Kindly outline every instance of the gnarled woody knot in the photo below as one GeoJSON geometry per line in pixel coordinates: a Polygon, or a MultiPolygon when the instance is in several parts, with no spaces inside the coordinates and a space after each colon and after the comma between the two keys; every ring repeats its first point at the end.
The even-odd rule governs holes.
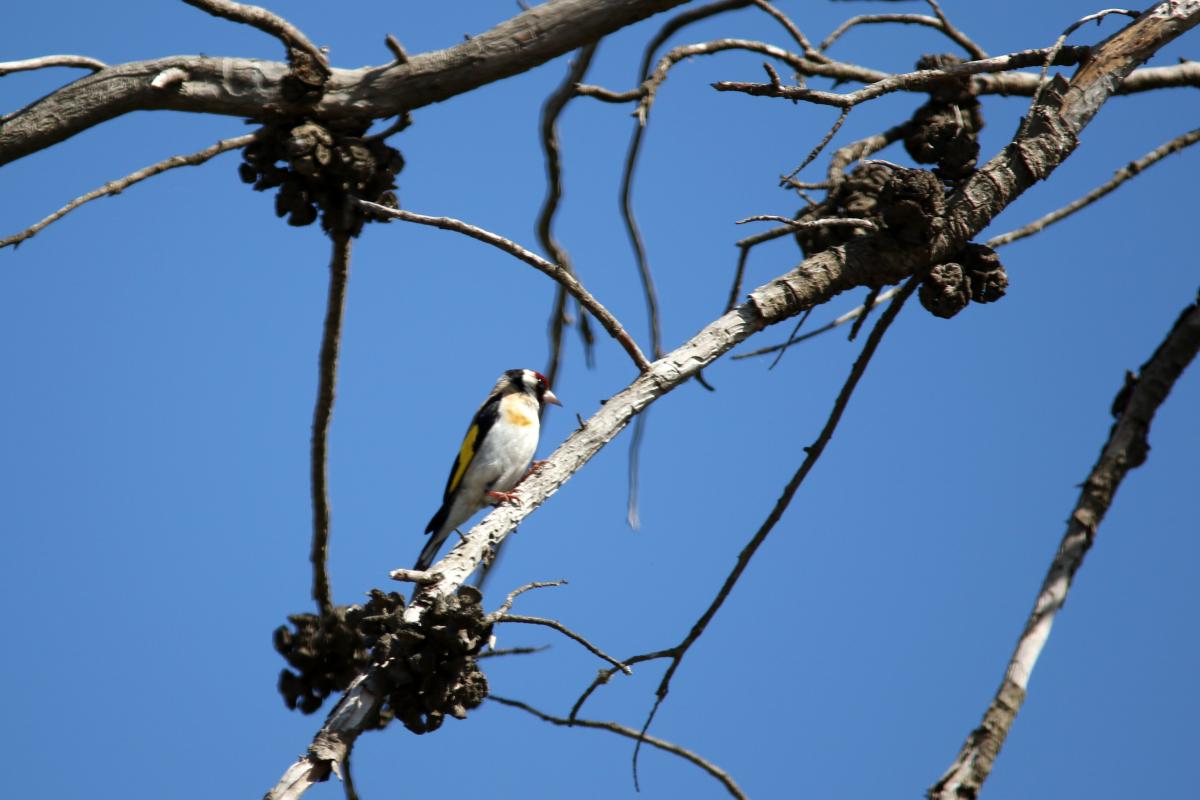
{"type": "MultiPolygon", "coordinates": [[[[904,140],[905,149],[917,163],[935,164],[934,173],[943,181],[957,183],[974,173],[979,151],[978,134],[985,124],[980,105],[972,90],[972,84],[968,75],[958,78],[949,78],[932,86],[929,101],[917,110],[912,117],[913,128],[904,140]]],[[[916,64],[918,70],[942,69],[961,63],[961,59],[949,54],[923,56],[916,64]]]]}
{"type": "Polygon", "coordinates": [[[329,694],[345,690],[353,679],[373,665],[380,668],[373,672],[384,685],[375,688],[388,699],[368,727],[383,728],[395,717],[416,734],[437,730],[447,715],[462,719],[488,695],[487,679],[479,669],[475,656],[491,637],[491,626],[481,608],[481,594],[469,585],[451,596],[440,596],[416,624],[403,621],[404,601],[400,594],[373,590],[365,606],[342,606],[322,618],[308,613],[289,617],[294,630],[282,626],[274,632],[275,647],[293,668],[282,670],[278,686],[287,706],[312,714],[329,694]]]}
{"type": "Polygon", "coordinates": [[[970,243],[956,257],[956,261],[939,264],[933,267],[921,286],[918,294],[921,304],[936,317],[951,318],[968,305],[971,300],[981,303],[994,302],[1005,295],[1008,283],[1007,275],[994,250],[982,244],[970,243]]]}
{"type": "Polygon", "coordinates": [[[260,191],[278,187],[275,212],[294,226],[310,225],[321,214],[323,228],[328,232],[343,231],[355,237],[361,230],[365,218],[347,198],[352,196],[397,208],[395,177],[405,164],[401,154],[381,140],[364,138],[365,128],[360,124],[352,128],[323,125],[313,121],[293,121],[265,126],[263,137],[245,149],[239,171],[242,180],[260,191]]]}
{"type": "MultiPolygon", "coordinates": [[[[830,195],[825,201],[802,212],[797,218],[803,220],[837,217],[865,218],[875,222],[881,230],[879,236],[893,239],[905,244],[918,244],[931,241],[943,228],[944,192],[941,182],[929,171],[901,167],[884,162],[863,162],[830,195]]],[[[807,257],[866,232],[862,228],[830,228],[797,229],[796,239],[807,257]]]]}

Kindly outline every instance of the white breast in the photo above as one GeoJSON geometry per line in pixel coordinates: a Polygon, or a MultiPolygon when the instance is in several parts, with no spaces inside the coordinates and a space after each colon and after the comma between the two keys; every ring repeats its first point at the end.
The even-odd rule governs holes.
{"type": "Polygon", "coordinates": [[[520,393],[506,396],[500,403],[499,415],[475,457],[492,483],[489,490],[503,492],[509,491],[525,476],[537,447],[540,431],[537,402],[527,395],[520,393]]]}

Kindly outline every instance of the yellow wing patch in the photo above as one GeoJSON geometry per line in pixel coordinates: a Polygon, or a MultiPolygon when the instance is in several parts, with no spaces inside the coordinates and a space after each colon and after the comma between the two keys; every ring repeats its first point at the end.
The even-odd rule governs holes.
{"type": "Polygon", "coordinates": [[[456,490],[464,474],[474,457],[476,441],[478,437],[479,429],[478,424],[472,424],[463,441],[456,461],[454,470],[447,491],[447,496],[456,490]]]}

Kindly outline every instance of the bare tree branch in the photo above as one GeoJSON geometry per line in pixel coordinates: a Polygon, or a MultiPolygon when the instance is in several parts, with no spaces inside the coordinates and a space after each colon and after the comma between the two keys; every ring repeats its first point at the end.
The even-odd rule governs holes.
{"type": "Polygon", "coordinates": [[[997,248],[1039,232],[1050,225],[1063,219],[1097,201],[1146,169],[1169,155],[1179,152],[1200,141],[1200,127],[1181,135],[1162,145],[1141,158],[1131,162],[1117,171],[1111,179],[1081,197],[1061,208],[1051,212],[1020,228],[997,236],[987,241],[987,246],[997,248]]]}
{"type": "Polygon", "coordinates": [[[938,0],[926,0],[942,25],[943,32],[970,54],[972,58],[977,60],[987,58],[987,53],[951,23],[941,8],[938,0]]]}
{"type": "Polygon", "coordinates": [[[539,625],[552,628],[582,645],[585,649],[617,668],[627,675],[632,675],[632,670],[625,664],[608,655],[582,636],[568,628],[556,620],[545,618],[504,613],[490,616],[493,622],[500,623],[519,623],[539,625]]]}
{"type": "Polygon", "coordinates": [[[871,231],[878,230],[878,225],[869,219],[844,217],[830,218],[825,218],[814,220],[799,220],[779,215],[755,215],[735,222],[735,224],[743,224],[758,221],[769,221],[782,222],[790,230],[836,227],[862,228],[871,231]]]}
{"type": "Polygon", "coordinates": [[[212,15],[248,25],[258,29],[281,40],[289,52],[297,50],[309,56],[318,67],[328,75],[329,65],[325,54],[318,48],[297,28],[286,20],[262,7],[225,0],[183,0],[184,2],[212,15]]]}
{"type": "MultiPolygon", "coordinates": [[[[1079,135],[1115,90],[1123,78],[1162,47],[1200,23],[1200,5],[1164,2],[1102,43],[1068,83],[1057,78],[1034,111],[1036,122],[965,181],[946,203],[941,231],[925,243],[874,246],[873,237],[863,237],[813,255],[794,269],[754,290],[748,300],[714,321],[653,365],[610,399],[580,428],[571,434],[537,472],[522,482],[522,504],[500,506],[488,514],[430,570],[440,580],[419,590],[405,612],[405,621],[419,620],[425,609],[463,584],[495,545],[554,493],[642,411],[754,333],[789,318],[850,288],[900,282],[957,252],[1015,198],[1053,170],[1076,149],[1079,135]]],[[[298,797],[312,784],[323,779],[377,712],[386,694],[384,673],[373,667],[351,683],[314,737],[307,753],[287,769],[268,797],[278,800],[298,797]]]]}
{"type": "Polygon", "coordinates": [[[508,594],[505,600],[497,611],[492,614],[493,617],[505,616],[511,608],[516,598],[528,591],[543,588],[552,588],[568,584],[566,580],[560,579],[552,581],[534,581],[519,587],[508,594]]]}
{"type": "Polygon", "coordinates": [[[861,25],[882,24],[914,24],[933,28],[942,32],[966,50],[973,60],[987,59],[986,53],[967,37],[951,27],[949,28],[940,18],[911,13],[879,13],[854,16],[844,21],[819,44],[819,50],[825,51],[850,30],[861,25]]]}
{"type": "MultiPolygon", "coordinates": [[[[536,6],[452,48],[413,56],[405,63],[351,70],[333,69],[319,99],[302,110],[317,119],[370,120],[396,116],[525,71],[661,11],[680,5],[685,0],[553,0],[536,6]]],[[[254,59],[178,56],[112,66],[75,82],[10,115],[0,130],[0,165],[52,145],[94,125],[135,110],[178,110],[257,118],[296,108],[284,92],[284,81],[291,69],[285,64],[254,59]],[[150,85],[155,76],[169,69],[182,69],[189,77],[169,91],[159,91],[150,85]]]]}
{"type": "Polygon", "coordinates": [[[259,137],[258,132],[220,141],[210,147],[188,155],[177,155],[138,170],[122,178],[112,181],[75,199],[50,215],[21,232],[0,240],[0,248],[19,244],[80,206],[92,200],[105,196],[118,194],[130,186],[173,168],[199,165],[222,153],[246,146],[259,137]]]}
{"type": "MultiPolygon", "coordinates": [[[[1121,82],[1116,94],[1125,95],[1168,88],[1200,87],[1200,62],[1186,61],[1172,66],[1140,68],[1134,71],[1121,82]]],[[[1032,96],[1039,85],[1039,77],[1037,73],[1017,72],[976,75],[972,80],[973,89],[979,94],[996,94],[1018,96],[1032,96]]]]}
{"type": "Polygon", "coordinates": [[[330,518],[328,491],[328,433],[335,397],[338,357],[351,250],[351,237],[345,233],[331,234],[333,253],[330,266],[330,276],[319,361],[319,387],[313,413],[310,469],[313,524],[310,560],[313,571],[312,595],[322,616],[330,614],[333,608],[327,565],[330,518]]]}
{"type": "Polygon", "coordinates": [[[642,372],[649,370],[650,364],[640,349],[617,319],[585,289],[576,277],[557,264],[553,264],[506,238],[453,218],[428,216],[398,209],[394,209],[364,200],[356,200],[359,206],[381,216],[427,225],[460,233],[498,248],[534,267],[554,280],[568,292],[596,317],[610,334],[626,351],[642,372]]]}
{"type": "Polygon", "coordinates": [[[970,733],[952,766],[927,793],[932,800],[959,800],[977,796],[1025,699],[1030,676],[1050,634],[1056,615],[1064,604],[1074,576],[1094,542],[1099,527],[1128,471],[1143,464],[1149,452],[1148,434],[1155,414],[1167,397],[1173,385],[1200,350],[1200,302],[1194,302],[1186,308],[1137,376],[1127,373],[1126,382],[1113,403],[1115,422],[1098,460],[1085,482],[1066,530],[1005,673],[1004,678],[979,727],[970,733]]]}
{"type": "MultiPolygon", "coordinates": [[[[571,63],[562,83],[546,100],[541,114],[541,139],[547,174],[547,194],[539,213],[536,224],[537,235],[543,249],[554,262],[573,274],[574,270],[568,253],[553,236],[553,220],[562,197],[561,163],[557,121],[567,104],[575,95],[574,88],[585,76],[596,50],[597,43],[593,43],[580,50],[571,63]]],[[[566,290],[560,286],[556,292],[550,322],[550,353],[545,373],[551,386],[556,385],[562,354],[563,334],[568,322],[566,290]]],[[[588,361],[591,361],[594,341],[586,313],[579,307],[578,324],[588,361]]]]}
{"type": "Polygon", "coordinates": [[[22,60],[6,62],[0,62],[0,77],[11,73],[55,67],[66,67],[81,68],[96,71],[108,66],[103,62],[87,56],[61,54],[63,55],[50,55],[22,60]]]}
{"type": "Polygon", "coordinates": [[[774,18],[784,27],[792,38],[801,48],[805,57],[819,63],[830,61],[827,57],[811,44],[807,37],[789,17],[766,0],[753,0],[754,4],[774,18]]]}
{"type": "Polygon", "coordinates": [[[342,769],[342,778],[344,794],[346,800],[360,800],[354,783],[351,760],[352,754],[352,748],[346,754],[342,769]]]}
{"type": "MultiPolygon", "coordinates": [[[[781,185],[785,184],[816,159],[840,129],[848,117],[850,109],[844,108],[831,128],[822,139],[810,152],[801,164],[790,173],[781,179],[781,185]]],[[[772,85],[781,85],[777,79],[778,76],[772,76],[776,79],[772,81],[772,85]]]]}
{"type": "Polygon", "coordinates": [[[801,86],[779,86],[772,83],[765,84],[723,81],[712,84],[717,91],[735,91],[757,96],[765,96],[806,101],[821,105],[848,108],[893,92],[926,90],[950,78],[964,78],[984,73],[1001,72],[1028,66],[1041,65],[1049,59],[1055,64],[1072,65],[1079,63],[1088,53],[1088,48],[1044,48],[1023,51],[975,61],[968,61],[938,69],[917,70],[913,72],[890,75],[851,92],[843,93],[814,90],[801,86]]]}
{"type": "MultiPolygon", "coordinates": [[[[797,490],[821,456],[837,427],[851,397],[884,335],[909,297],[917,288],[923,274],[919,273],[910,278],[874,326],[834,403],[833,408],[821,432],[813,444],[805,448],[806,458],[788,483],[766,519],[739,554],[735,565],[707,609],[699,618],[682,641],[672,649],[671,661],[656,690],[656,698],[641,731],[644,735],[669,691],[671,680],[691,646],[698,640],[730,594],[754,555],[786,511],[797,490]]],[[[634,779],[636,784],[639,740],[633,756],[634,779]]]]}
{"type": "MultiPolygon", "coordinates": [[[[567,719],[546,714],[522,702],[491,694],[488,699],[500,704],[520,709],[556,726],[589,728],[609,731],[631,739],[639,739],[638,732],[619,723],[575,718],[567,719]]],[[[698,755],[670,742],[646,735],[639,738],[649,745],[681,757],[699,767],[722,783],[729,793],[740,800],[746,800],[746,796],[730,775],[715,765],[698,755]]]]}
{"type": "Polygon", "coordinates": [[[540,653],[549,649],[549,644],[537,647],[521,647],[490,649],[480,653],[475,657],[479,659],[508,656],[511,655],[523,655],[540,653]]]}
{"type": "MultiPolygon", "coordinates": [[[[731,360],[739,360],[768,354],[783,350],[790,346],[829,331],[846,323],[859,318],[869,309],[864,305],[843,314],[827,324],[801,335],[794,335],[784,342],[743,353],[731,355],[731,360]]],[[[900,287],[892,287],[878,295],[870,305],[872,309],[889,300],[899,291],[900,287]]]]}

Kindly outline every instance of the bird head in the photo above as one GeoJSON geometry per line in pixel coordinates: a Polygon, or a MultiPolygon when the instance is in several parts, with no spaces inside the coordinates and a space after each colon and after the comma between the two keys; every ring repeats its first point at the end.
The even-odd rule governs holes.
{"type": "Polygon", "coordinates": [[[515,390],[524,392],[535,398],[540,405],[548,404],[561,405],[561,403],[550,388],[547,379],[541,373],[528,369],[514,369],[507,371],[501,379],[501,381],[507,380],[515,390]]]}

